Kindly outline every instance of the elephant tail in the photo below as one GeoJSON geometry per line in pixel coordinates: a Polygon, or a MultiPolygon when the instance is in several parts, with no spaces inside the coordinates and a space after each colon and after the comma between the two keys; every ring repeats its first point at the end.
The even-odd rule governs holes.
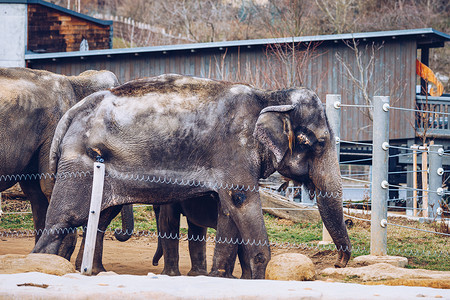
{"type": "Polygon", "coordinates": [[[122,242],[126,241],[132,236],[134,228],[134,223],[133,208],[132,204],[127,204],[129,205],[123,205],[122,210],[121,208],[122,225],[122,229],[120,230],[116,229],[114,233],[115,238],[120,241],[122,242]]]}
{"type": "Polygon", "coordinates": [[[60,150],[60,146],[63,139],[72,122],[77,116],[86,112],[89,112],[96,108],[97,106],[103,99],[105,95],[111,93],[108,91],[102,91],[93,94],[85,98],[81,101],[76,104],[65,113],[58,123],[55,132],[52,142],[50,150],[49,163],[49,169],[51,174],[56,174],[58,162],[61,154],[60,150]]]}
{"type": "Polygon", "coordinates": [[[153,205],[153,207],[155,214],[157,228],[158,236],[157,248],[152,261],[153,266],[158,266],[159,261],[160,259],[163,255],[163,250],[161,240],[161,238],[159,234],[160,230],[159,229],[159,220],[160,206],[158,205],[153,205]]]}

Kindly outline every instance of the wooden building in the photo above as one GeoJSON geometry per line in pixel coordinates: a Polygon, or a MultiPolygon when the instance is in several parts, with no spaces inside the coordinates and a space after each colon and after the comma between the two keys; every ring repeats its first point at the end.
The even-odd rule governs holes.
{"type": "MultiPolygon", "coordinates": [[[[63,52],[80,51],[80,49],[91,50],[109,49],[112,48],[112,21],[106,21],[93,18],[88,16],[53,4],[42,0],[0,0],[0,5],[5,11],[6,17],[9,10],[19,8],[24,10],[25,18],[24,39],[25,37],[25,49],[27,53],[42,53],[63,52]]],[[[21,26],[14,24],[3,24],[6,26],[21,26]]],[[[8,43],[8,40],[1,40],[2,43],[8,43]]],[[[7,18],[3,19],[8,22],[7,18]]],[[[1,47],[8,46],[5,44],[1,47]]]]}
{"type": "MultiPolygon", "coordinates": [[[[391,106],[414,109],[423,102],[423,98],[416,94],[416,86],[421,83],[416,74],[416,57],[422,57],[424,63],[428,65],[427,54],[430,48],[443,47],[446,41],[450,41],[450,35],[428,28],[422,29],[301,37],[192,44],[65,53],[37,54],[26,54],[27,67],[49,70],[58,73],[70,75],[77,74],[87,69],[107,69],[113,71],[122,82],[137,78],[168,73],[178,73],[212,78],[246,82],[264,88],[274,88],[294,86],[305,86],[315,90],[324,102],[326,94],[341,94],[343,104],[367,105],[364,96],[365,92],[371,98],[377,95],[391,97],[391,106]],[[367,76],[369,84],[363,90],[351,75],[358,79],[362,76],[367,76]],[[355,52],[354,44],[358,44],[358,52],[355,52]],[[364,69],[365,75],[360,72],[360,66],[364,69]]],[[[372,134],[371,120],[368,116],[368,108],[342,107],[341,139],[349,141],[370,141],[372,134]]],[[[391,115],[390,139],[395,143],[406,143],[419,137],[421,123],[414,121],[416,117],[415,112],[392,110],[391,115]]],[[[450,138],[450,128],[441,122],[436,138],[450,138]]],[[[428,98],[443,105],[438,108],[446,112],[449,98],[442,99],[428,98]]],[[[429,134],[433,135],[433,130],[429,130],[429,134]]]]}

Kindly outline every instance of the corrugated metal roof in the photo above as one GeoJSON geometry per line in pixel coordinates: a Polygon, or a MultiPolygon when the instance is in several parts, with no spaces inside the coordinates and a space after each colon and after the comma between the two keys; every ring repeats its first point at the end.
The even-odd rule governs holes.
{"type": "Polygon", "coordinates": [[[450,35],[438,31],[431,28],[418,29],[387,31],[353,33],[333,35],[325,35],[283,38],[259,39],[216,42],[159,46],[131,48],[113,49],[97,50],[81,52],[77,51],[73,52],[65,52],[41,54],[25,54],[25,60],[51,59],[77,57],[100,56],[110,56],[132,54],[151,53],[160,52],[165,53],[173,51],[193,51],[217,48],[250,47],[258,47],[276,44],[308,42],[339,42],[343,40],[361,39],[366,40],[406,38],[418,40],[418,44],[425,43],[429,43],[433,48],[437,46],[432,43],[443,43],[450,40],[450,35]]]}
{"type": "Polygon", "coordinates": [[[79,13],[69,9],[41,0],[0,0],[0,3],[15,4],[37,4],[45,6],[62,12],[88,21],[102,25],[112,25],[114,21],[109,21],[97,19],[84,14],[79,13]]]}

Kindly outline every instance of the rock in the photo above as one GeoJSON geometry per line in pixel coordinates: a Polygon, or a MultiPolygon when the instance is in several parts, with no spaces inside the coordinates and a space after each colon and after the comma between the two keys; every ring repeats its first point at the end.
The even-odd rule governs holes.
{"type": "Polygon", "coordinates": [[[394,266],[403,268],[407,266],[408,261],[406,257],[394,256],[389,256],[385,255],[381,256],[369,255],[362,255],[364,256],[359,256],[353,259],[353,261],[359,265],[364,266],[371,265],[379,263],[386,263],[390,264],[394,266]]]}
{"type": "Polygon", "coordinates": [[[0,273],[5,274],[10,274],[30,272],[39,272],[54,275],[58,275],[60,276],[69,273],[75,273],[76,271],[72,264],[64,258],[56,255],[48,254],[38,254],[35,253],[27,255],[21,255],[9,254],[0,256],[0,273]]]}
{"type": "Polygon", "coordinates": [[[291,201],[287,198],[273,192],[266,191],[264,190],[260,190],[260,197],[264,212],[268,213],[277,217],[290,220],[296,223],[303,222],[309,222],[313,223],[317,222],[321,220],[318,210],[311,207],[307,206],[291,201]],[[286,208],[286,210],[280,209],[269,209],[272,208],[286,208]]]}
{"type": "Polygon", "coordinates": [[[276,256],[272,258],[268,264],[266,271],[266,279],[272,280],[299,281],[304,281],[315,280],[316,273],[314,264],[311,259],[304,255],[296,253],[285,253],[276,256]]]}
{"type": "Polygon", "coordinates": [[[105,272],[101,272],[96,275],[97,276],[110,276],[119,275],[116,272],[112,271],[103,271],[105,272]]]}
{"type": "Polygon", "coordinates": [[[329,268],[322,270],[321,275],[337,277],[337,278],[342,277],[352,278],[357,277],[365,281],[391,280],[392,279],[428,279],[443,280],[450,281],[450,272],[446,271],[445,272],[439,271],[433,271],[421,269],[410,269],[400,268],[387,263],[379,263],[373,265],[356,268],[352,267],[342,268],[329,268]]]}

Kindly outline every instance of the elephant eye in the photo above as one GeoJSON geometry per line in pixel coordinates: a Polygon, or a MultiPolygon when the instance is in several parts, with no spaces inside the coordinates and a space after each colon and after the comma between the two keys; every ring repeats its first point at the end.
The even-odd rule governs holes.
{"type": "Polygon", "coordinates": [[[297,135],[297,139],[299,144],[310,145],[311,145],[311,142],[309,138],[304,134],[302,133],[297,135]]]}
{"type": "Polygon", "coordinates": [[[89,156],[93,159],[95,160],[98,158],[102,158],[104,161],[108,156],[108,152],[97,147],[89,147],[86,151],[88,155],[89,156]]]}
{"type": "Polygon", "coordinates": [[[316,149],[317,151],[321,151],[324,147],[325,149],[326,143],[326,138],[319,138],[317,141],[316,145],[316,149]]]}

